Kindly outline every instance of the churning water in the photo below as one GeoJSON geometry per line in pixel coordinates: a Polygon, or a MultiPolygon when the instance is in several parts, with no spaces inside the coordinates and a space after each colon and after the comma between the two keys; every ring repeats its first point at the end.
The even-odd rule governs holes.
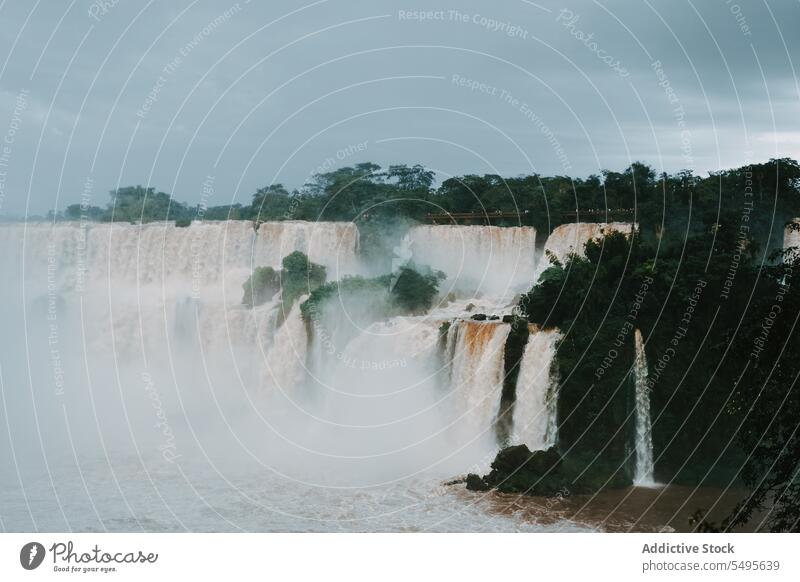
{"type": "MultiPolygon", "coordinates": [[[[370,297],[341,297],[336,306],[304,322],[297,303],[283,307],[277,299],[253,309],[242,306],[242,285],[256,266],[279,267],[281,258],[298,249],[327,268],[330,281],[365,271],[359,261],[357,229],[349,223],[231,222],[195,223],[182,229],[172,224],[9,224],[0,226],[0,321],[0,425],[0,528],[7,530],[218,531],[498,531],[562,529],[570,524],[531,526],[514,516],[487,512],[484,498],[464,494],[462,485],[444,485],[455,476],[486,470],[497,449],[494,427],[502,390],[505,341],[511,327],[498,321],[477,322],[467,319],[473,312],[508,313],[513,295],[530,288],[537,267],[534,229],[423,227],[412,229],[405,244],[417,262],[445,271],[450,299],[425,316],[377,320],[370,297]]],[[[551,367],[559,334],[554,331],[534,331],[524,355],[519,382],[520,399],[514,414],[517,437],[533,448],[551,446],[556,436],[551,367]]]]}

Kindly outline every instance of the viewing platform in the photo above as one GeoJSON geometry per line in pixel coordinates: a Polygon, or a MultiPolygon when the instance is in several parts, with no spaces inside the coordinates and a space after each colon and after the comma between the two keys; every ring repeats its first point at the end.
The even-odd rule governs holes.
{"type": "Polygon", "coordinates": [[[449,224],[456,223],[468,225],[478,223],[490,224],[492,221],[512,219],[519,222],[526,213],[527,215],[529,211],[517,212],[490,211],[488,212],[466,212],[444,213],[430,213],[426,214],[426,221],[435,224],[449,224]]]}
{"type": "MultiPolygon", "coordinates": [[[[494,221],[503,220],[510,220],[522,222],[523,217],[529,214],[530,210],[524,210],[520,212],[511,212],[499,211],[476,212],[432,213],[426,214],[425,220],[432,224],[462,224],[466,225],[477,224],[490,224],[494,221]]],[[[635,208],[627,209],[591,209],[559,213],[566,222],[596,222],[600,219],[630,218],[635,216],[635,208]]]]}

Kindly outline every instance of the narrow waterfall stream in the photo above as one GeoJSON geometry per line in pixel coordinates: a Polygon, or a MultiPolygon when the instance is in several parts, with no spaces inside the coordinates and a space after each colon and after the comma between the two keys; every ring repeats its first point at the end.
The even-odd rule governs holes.
{"type": "Polygon", "coordinates": [[[650,411],[650,399],[649,388],[647,384],[648,368],[643,339],[640,330],[635,329],[635,359],[634,366],[636,429],[635,443],[636,459],[636,467],[634,479],[634,485],[646,487],[655,485],[651,420],[650,411]]]}
{"type": "Polygon", "coordinates": [[[557,393],[558,383],[554,368],[556,345],[562,335],[556,330],[546,330],[532,329],[522,358],[519,378],[517,382],[516,399],[514,407],[514,442],[524,443],[532,450],[542,450],[552,447],[557,441],[558,420],[557,415],[557,393]]]}

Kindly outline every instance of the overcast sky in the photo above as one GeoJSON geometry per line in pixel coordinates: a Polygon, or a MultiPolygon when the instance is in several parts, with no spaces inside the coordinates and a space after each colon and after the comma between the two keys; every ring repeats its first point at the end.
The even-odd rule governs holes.
{"type": "Polygon", "coordinates": [[[746,0],[539,1],[513,0],[438,2],[413,0],[408,2],[328,0],[212,1],[77,0],[69,1],[0,0],[0,217],[39,214],[80,201],[81,196],[102,207],[116,185],[149,184],[189,203],[201,200],[202,185],[212,177],[214,193],[208,204],[247,203],[256,188],[278,182],[295,189],[317,171],[361,162],[422,164],[436,171],[439,180],[465,173],[588,175],[641,160],[668,172],[690,167],[700,173],[775,157],[799,157],[800,1],[746,0]]]}

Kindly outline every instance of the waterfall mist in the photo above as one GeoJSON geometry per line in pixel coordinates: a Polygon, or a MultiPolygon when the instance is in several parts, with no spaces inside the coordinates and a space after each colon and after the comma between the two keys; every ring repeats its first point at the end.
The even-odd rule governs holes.
{"type": "Polygon", "coordinates": [[[406,234],[406,243],[411,250],[415,261],[446,273],[448,278],[442,286],[443,293],[454,292],[459,295],[472,294],[476,296],[511,297],[516,293],[529,290],[534,277],[536,262],[536,230],[531,227],[461,226],[451,225],[416,226],[406,234]]]}
{"type": "MultiPolygon", "coordinates": [[[[13,470],[0,475],[0,495],[17,513],[2,517],[22,529],[236,529],[237,522],[263,529],[265,520],[277,529],[330,529],[332,524],[375,530],[369,520],[380,514],[386,527],[403,528],[376,508],[406,512],[417,506],[429,518],[453,501],[437,484],[460,474],[485,471],[498,449],[495,428],[503,386],[505,344],[511,327],[506,322],[469,320],[474,313],[510,313],[515,294],[529,290],[536,270],[535,231],[531,228],[421,226],[410,229],[391,268],[410,262],[446,272],[435,306],[425,315],[384,317],[389,290],[339,291],[305,320],[299,311],[304,296],[287,306],[277,297],[253,308],[242,305],[243,285],[257,266],[280,268],[282,258],[298,249],[327,269],[328,281],[374,272],[377,267],[361,260],[358,231],[353,224],[331,223],[221,221],[178,227],[171,223],[37,223],[0,225],[4,279],[0,282],[0,385],[6,430],[0,438],[0,460],[13,470]],[[346,506],[341,516],[330,508],[346,506]]],[[[551,446],[555,437],[555,413],[550,371],[558,335],[554,330],[532,333],[523,358],[514,420],[518,439],[535,448],[551,446]]],[[[463,508],[440,517],[465,516],[463,508]]]]}

